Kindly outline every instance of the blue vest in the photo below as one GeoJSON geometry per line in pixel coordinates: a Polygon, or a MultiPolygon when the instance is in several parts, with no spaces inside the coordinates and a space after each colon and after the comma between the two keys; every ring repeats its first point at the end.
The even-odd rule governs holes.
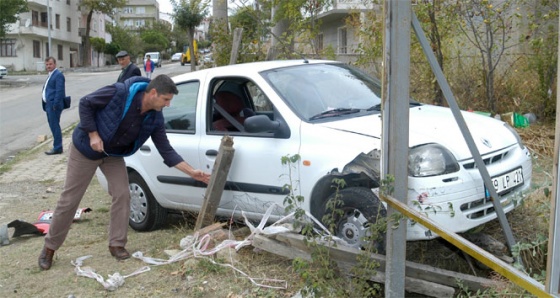
{"type": "MultiPolygon", "coordinates": [[[[97,111],[95,118],[98,133],[106,147],[115,135],[122,120],[128,111],[133,98],[137,93],[145,90],[150,80],[144,77],[135,76],[122,83],[117,83],[113,84],[117,90],[115,94],[108,104],[102,109],[97,111]]],[[[129,156],[135,153],[146,141],[155,129],[164,122],[162,111],[150,111],[145,116],[140,129],[140,133],[135,142],[129,145],[127,152],[121,153],[118,156],[129,156]]],[[[95,160],[107,157],[105,153],[96,152],[91,148],[90,143],[89,134],[82,129],[79,123],[73,133],[72,139],[75,147],[85,156],[90,159],[95,160]]],[[[111,153],[111,148],[104,147],[106,152],[111,153]]]]}

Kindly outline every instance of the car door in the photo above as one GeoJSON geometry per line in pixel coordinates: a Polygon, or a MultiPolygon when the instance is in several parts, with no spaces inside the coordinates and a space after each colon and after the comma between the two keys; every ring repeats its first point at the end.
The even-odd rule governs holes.
{"type": "MultiPolygon", "coordinates": [[[[218,113],[215,108],[216,101],[214,95],[220,91],[226,90],[235,94],[240,97],[244,105],[246,116],[265,115],[274,120],[282,116],[269,98],[257,84],[245,78],[238,78],[225,77],[213,80],[206,103],[206,113],[207,117],[205,134],[201,139],[199,155],[203,167],[213,167],[222,140],[226,134],[233,138],[234,157],[228,174],[225,189],[220,202],[218,212],[229,216],[233,212],[246,211],[250,217],[259,218],[273,202],[281,206],[289,190],[284,186],[291,183],[291,179],[295,181],[297,177],[290,177],[288,168],[281,163],[282,156],[297,154],[299,139],[297,129],[286,128],[291,131],[288,137],[275,137],[273,133],[263,133],[255,134],[242,131],[233,127],[226,131],[220,130],[213,124],[221,120],[215,120],[218,113]]],[[[274,213],[282,213],[282,209],[277,209],[274,213]]],[[[232,117],[237,118],[237,114],[232,117]]]]}
{"type": "MultiPolygon", "coordinates": [[[[141,148],[127,163],[137,169],[148,184],[152,192],[162,206],[167,208],[186,209],[194,208],[194,203],[198,204],[198,199],[203,198],[206,188],[206,184],[197,181],[173,167],[166,166],[150,138],[141,148]]],[[[183,159],[195,168],[201,168],[198,153],[198,148],[201,134],[197,133],[199,124],[196,116],[200,83],[196,80],[176,84],[179,92],[174,97],[170,106],[163,109],[167,136],[172,146],[183,159]]]]}

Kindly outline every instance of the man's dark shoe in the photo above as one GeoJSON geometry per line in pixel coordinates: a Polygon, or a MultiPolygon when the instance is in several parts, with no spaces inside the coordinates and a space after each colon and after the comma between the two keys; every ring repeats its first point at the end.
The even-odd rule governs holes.
{"type": "Polygon", "coordinates": [[[46,151],[45,154],[48,155],[53,155],[62,154],[63,152],[63,150],[56,150],[56,151],[53,149],[49,150],[51,151],[46,151]]]}
{"type": "Polygon", "coordinates": [[[43,270],[48,270],[51,268],[55,251],[44,246],[39,257],[38,263],[40,268],[43,270]]]}
{"type": "Polygon", "coordinates": [[[116,258],[118,260],[124,260],[130,258],[130,255],[128,251],[123,247],[109,246],[109,250],[112,256],[116,258]]]}

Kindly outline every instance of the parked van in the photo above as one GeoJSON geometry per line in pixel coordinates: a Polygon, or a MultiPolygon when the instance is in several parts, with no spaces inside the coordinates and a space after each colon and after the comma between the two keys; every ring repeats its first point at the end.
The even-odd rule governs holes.
{"type": "Polygon", "coordinates": [[[151,60],[154,62],[155,67],[161,67],[161,63],[162,57],[160,52],[147,52],[144,57],[144,65],[146,62],[148,54],[149,55],[151,60]]]}

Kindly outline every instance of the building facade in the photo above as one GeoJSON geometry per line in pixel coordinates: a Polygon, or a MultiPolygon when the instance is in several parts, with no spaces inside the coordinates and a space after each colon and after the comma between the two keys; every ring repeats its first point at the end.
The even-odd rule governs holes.
{"type": "Polygon", "coordinates": [[[132,30],[151,25],[159,21],[159,3],[155,0],[129,0],[125,6],[116,10],[115,17],[115,21],[118,26],[121,27],[132,30]]]}
{"type": "Polygon", "coordinates": [[[29,11],[21,14],[17,22],[12,24],[4,39],[0,40],[0,64],[17,71],[24,70],[44,70],[44,59],[52,55],[57,61],[57,66],[66,68],[78,66],[78,51],[81,41],[77,31],[80,17],[76,12],[78,12],[77,1],[65,0],[58,1],[50,0],[28,0],[29,11]],[[48,25],[49,19],[47,4],[50,8],[50,29],[48,25]],[[49,35],[51,42],[49,46],[49,35]]]}
{"type": "MultiPolygon", "coordinates": [[[[87,55],[91,60],[93,65],[97,66],[97,52],[85,53],[82,46],[86,26],[87,12],[80,10],[80,1],[70,0],[28,0],[28,12],[21,13],[17,22],[11,25],[4,38],[0,40],[0,64],[14,71],[41,71],[45,70],[44,61],[49,55],[56,59],[58,68],[71,68],[80,66],[80,55],[87,55]],[[50,10],[50,15],[46,12],[50,10]]],[[[112,21],[105,14],[94,13],[92,19],[90,37],[103,37],[107,43],[111,41],[110,35],[105,32],[105,24],[112,21]]],[[[105,57],[103,53],[100,56],[99,65],[105,65],[105,57]]]]}

